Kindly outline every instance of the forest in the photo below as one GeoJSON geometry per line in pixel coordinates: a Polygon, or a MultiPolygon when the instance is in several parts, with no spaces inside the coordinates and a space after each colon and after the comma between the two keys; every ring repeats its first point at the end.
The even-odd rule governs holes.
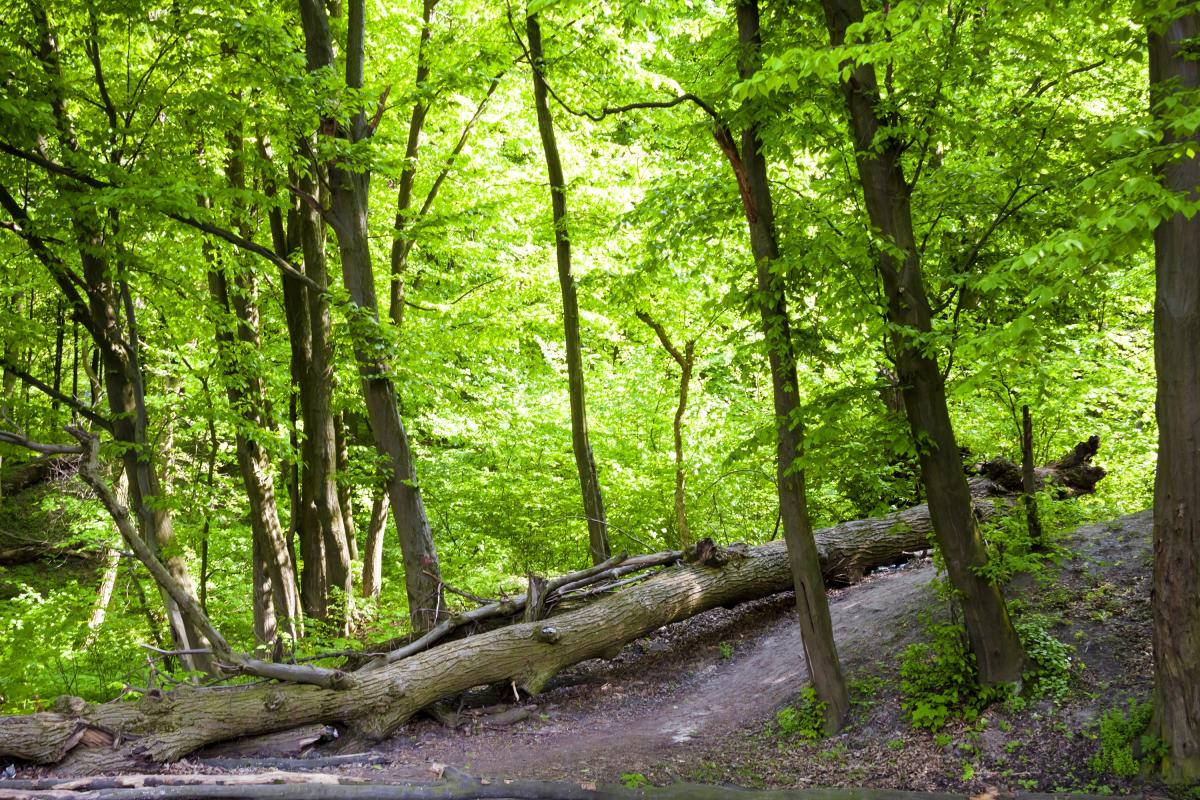
{"type": "Polygon", "coordinates": [[[1056,794],[1198,796],[1200,768],[1200,2],[1074,0],[592,0],[32,0],[3,4],[0,26],[0,797],[517,797],[783,797],[808,799],[1056,794]]]}

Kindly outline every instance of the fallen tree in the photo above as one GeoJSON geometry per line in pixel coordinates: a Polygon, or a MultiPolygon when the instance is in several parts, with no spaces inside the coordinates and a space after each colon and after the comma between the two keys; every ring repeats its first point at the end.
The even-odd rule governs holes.
{"type": "MultiPolygon", "coordinates": [[[[0,782],[0,800],[11,798],[60,800],[195,800],[199,798],[298,800],[474,800],[675,800],[898,800],[968,800],[968,796],[961,794],[851,788],[819,788],[750,790],[737,787],[689,784],[637,787],[579,782],[476,778],[447,768],[439,781],[390,783],[343,776],[272,772],[256,775],[133,775],[82,780],[44,780],[0,782]]],[[[1101,800],[1098,796],[1061,794],[1055,795],[1017,792],[1004,795],[1011,800],[1101,800]]]]}
{"type": "MultiPolygon", "coordinates": [[[[204,689],[183,685],[168,693],[151,689],[136,702],[90,704],[73,697],[58,698],[52,711],[0,719],[0,755],[57,766],[61,772],[77,773],[136,768],[140,763],[173,761],[204,746],[241,737],[252,737],[306,725],[334,724],[343,732],[338,745],[347,749],[386,738],[419,711],[437,701],[480,685],[506,684],[534,695],[561,669],[592,657],[614,657],[627,643],[657,629],[718,606],[730,606],[786,590],[793,584],[784,543],[723,548],[702,541],[690,554],[691,562],[676,563],[647,579],[577,608],[544,618],[532,613],[528,619],[419,651],[384,656],[353,672],[325,670],[337,680],[308,679],[306,684],[280,682],[204,689]]],[[[873,567],[895,563],[929,547],[929,510],[921,506],[880,518],[850,522],[819,531],[816,537],[824,575],[829,581],[851,582],[873,567]]],[[[1069,495],[1089,492],[1104,473],[1089,463],[1099,443],[1093,438],[1069,457],[1042,469],[1042,479],[1069,495]]],[[[992,515],[1009,501],[982,498],[1010,495],[1012,489],[985,474],[972,480],[980,516],[992,515]]],[[[312,668],[283,665],[255,664],[259,675],[284,679],[312,668]]],[[[596,573],[558,585],[557,589],[586,586],[596,573]]],[[[645,563],[662,563],[662,558],[643,556],[645,563]]]]}

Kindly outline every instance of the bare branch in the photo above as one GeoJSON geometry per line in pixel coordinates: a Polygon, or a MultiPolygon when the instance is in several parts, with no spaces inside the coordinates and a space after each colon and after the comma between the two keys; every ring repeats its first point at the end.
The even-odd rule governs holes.
{"type": "Polygon", "coordinates": [[[0,367],[15,376],[23,382],[44,393],[53,399],[66,405],[73,409],[83,416],[111,433],[113,429],[113,423],[105,417],[98,414],[76,398],[64,394],[22,370],[0,355],[0,367]]]}
{"type": "Polygon", "coordinates": [[[46,455],[82,454],[84,450],[80,445],[69,445],[42,443],[33,441],[17,433],[0,430],[0,443],[21,447],[46,455]]]}

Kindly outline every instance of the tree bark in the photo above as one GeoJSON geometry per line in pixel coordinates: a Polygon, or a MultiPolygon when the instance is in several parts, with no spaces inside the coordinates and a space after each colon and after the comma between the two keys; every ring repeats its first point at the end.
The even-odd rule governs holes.
{"type": "MultiPolygon", "coordinates": [[[[265,683],[207,691],[188,687],[166,694],[151,692],[137,702],[90,705],[77,698],[60,698],[52,712],[0,719],[0,755],[42,763],[58,763],[63,772],[129,768],[145,761],[173,761],[204,745],[318,723],[344,723],[351,740],[376,740],[392,733],[413,714],[433,702],[476,686],[512,680],[534,694],[560,669],[590,657],[615,655],[624,644],[653,630],[717,606],[732,605],[793,588],[793,575],[786,543],[776,542],[753,548],[708,549],[707,564],[681,564],[578,609],[530,623],[513,624],[350,673],[344,689],[265,683]]],[[[857,580],[870,568],[901,562],[927,547],[932,526],[928,507],[922,506],[884,517],[850,522],[816,532],[816,549],[825,578],[833,584],[857,580]]],[[[985,517],[1011,505],[1011,500],[985,501],[996,494],[1010,497],[1015,493],[985,478],[975,478],[971,486],[981,499],[977,510],[985,517]]],[[[1054,469],[1043,472],[1049,482],[1070,481],[1066,474],[1054,469]]],[[[1093,486],[1065,483],[1065,494],[1089,492],[1093,486]]]]}
{"type": "MultiPolygon", "coordinates": [[[[944,380],[936,359],[919,341],[932,332],[931,313],[912,225],[910,204],[911,188],[904,177],[901,161],[904,143],[886,131],[897,123],[883,119],[874,66],[849,64],[840,73],[847,76],[842,82],[860,179],[870,222],[889,242],[878,253],[877,262],[887,300],[887,316],[894,329],[891,341],[911,434],[914,440],[938,540],[952,585],[960,595],[965,625],[983,685],[1019,683],[1025,663],[1025,653],[1008,614],[1000,589],[978,574],[988,557],[978,530],[946,402],[944,380]]],[[[822,0],[833,46],[842,46],[848,27],[864,20],[861,0],[822,0]]]]}
{"type": "MultiPolygon", "coordinates": [[[[1153,733],[1166,745],[1160,768],[1165,779],[1185,785],[1200,782],[1200,216],[1177,213],[1158,224],[1154,234],[1157,284],[1154,323],[1157,378],[1158,463],[1155,486],[1153,585],[1153,638],[1155,673],[1153,733]]],[[[1193,149],[1172,155],[1158,170],[1163,186],[1182,200],[1194,204],[1200,184],[1200,160],[1195,150],[1200,134],[1182,135],[1170,124],[1177,113],[1166,103],[1175,95],[1200,89],[1200,65],[1193,51],[1200,32],[1200,14],[1173,12],[1173,20],[1151,20],[1149,41],[1152,108],[1163,123],[1164,141],[1168,145],[1191,144],[1193,149]]]]}
{"type": "Polygon", "coordinates": [[[548,173],[551,196],[556,255],[562,299],[571,417],[572,445],[580,482],[589,535],[589,548],[593,563],[600,564],[611,556],[604,502],[588,431],[584,369],[579,324],[579,313],[575,277],[572,270],[571,250],[567,219],[566,185],[548,100],[548,90],[544,75],[545,64],[540,26],[536,14],[529,14],[526,23],[536,112],[548,173]]]}
{"type": "MultiPolygon", "coordinates": [[[[303,562],[301,577],[301,596],[305,615],[330,622],[344,631],[348,616],[344,607],[331,604],[334,588],[343,593],[338,602],[343,603],[351,599],[352,585],[349,551],[337,483],[336,423],[332,412],[333,362],[332,322],[327,295],[304,287],[293,287],[293,291],[303,290],[305,323],[301,323],[308,333],[310,345],[302,352],[304,371],[299,381],[300,408],[304,431],[302,448],[301,511],[299,530],[300,555],[303,562]]],[[[328,281],[323,218],[318,210],[305,206],[299,211],[304,274],[320,285],[326,285],[328,281]]],[[[322,196],[319,179],[305,179],[300,187],[319,202],[322,196]]]]}
{"type": "MultiPolygon", "coordinates": [[[[390,468],[388,491],[404,558],[406,586],[412,622],[416,630],[428,629],[444,613],[440,569],[406,431],[398,410],[396,394],[388,366],[380,355],[389,349],[379,319],[368,233],[368,196],[370,173],[347,170],[339,161],[325,165],[331,190],[328,218],[337,237],[345,286],[351,300],[350,324],[363,392],[376,448],[390,468]]],[[[336,66],[336,60],[327,10],[319,0],[300,0],[301,18],[305,36],[307,65],[310,72],[336,66]]],[[[364,0],[348,0],[345,86],[354,90],[363,88],[365,17],[364,0]]],[[[351,120],[321,119],[321,135],[341,137],[353,143],[367,139],[374,131],[361,110],[351,120]]]]}

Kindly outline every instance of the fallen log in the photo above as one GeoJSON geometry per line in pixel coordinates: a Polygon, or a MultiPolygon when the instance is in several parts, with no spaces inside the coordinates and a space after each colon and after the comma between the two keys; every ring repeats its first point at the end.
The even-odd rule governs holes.
{"type": "MultiPolygon", "coordinates": [[[[240,737],[257,736],[305,725],[338,724],[343,748],[372,743],[391,735],[414,714],[437,701],[478,686],[507,683],[536,695],[558,671],[588,658],[616,656],[624,645],[657,629],[715,607],[733,605],[789,589],[792,581],[785,543],[773,542],[757,547],[708,548],[699,562],[672,565],[649,579],[558,616],[494,629],[352,673],[337,687],[280,683],[204,689],[182,686],[168,693],[150,692],[138,701],[94,705],[75,698],[60,698],[55,711],[0,719],[0,755],[59,766],[60,770],[77,773],[134,768],[140,763],[174,761],[204,746],[240,737]]],[[[846,523],[817,532],[818,550],[826,580],[851,581],[873,567],[895,563],[914,551],[928,549],[929,511],[922,506],[880,518],[846,523]]],[[[972,485],[978,497],[1004,492],[994,481],[976,477],[972,485]]],[[[978,502],[981,515],[997,513],[991,502],[978,502]]],[[[1090,487],[1072,486],[1071,492],[1088,491],[1090,487]]]]}
{"type": "MultiPolygon", "coordinates": [[[[969,800],[967,795],[959,794],[859,788],[746,789],[738,787],[678,783],[673,785],[636,787],[582,782],[476,778],[448,769],[441,781],[389,783],[358,778],[304,773],[273,772],[257,775],[136,775],[79,780],[8,781],[0,783],[0,798],[43,798],[47,800],[137,800],[184,798],[307,800],[314,797],[323,800],[512,800],[969,800]]],[[[1077,794],[1044,794],[1017,792],[1003,795],[1010,800],[1101,800],[1101,796],[1077,794]]]]}

